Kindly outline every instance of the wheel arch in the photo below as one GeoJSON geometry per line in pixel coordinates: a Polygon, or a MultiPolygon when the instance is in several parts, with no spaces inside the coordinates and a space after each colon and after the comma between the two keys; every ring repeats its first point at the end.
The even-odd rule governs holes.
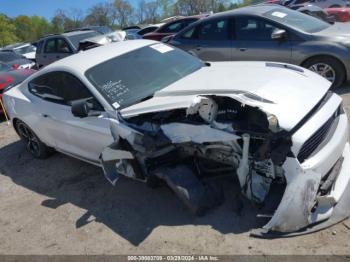
{"type": "Polygon", "coordinates": [[[23,121],[16,117],[12,119],[12,121],[13,127],[15,131],[17,134],[18,136],[19,134],[17,128],[17,123],[18,121],[22,121],[23,123],[23,121]]]}
{"type": "Polygon", "coordinates": [[[304,59],[300,65],[300,66],[304,67],[304,66],[309,60],[317,58],[323,58],[325,57],[334,59],[339,62],[343,69],[345,76],[345,80],[347,79],[348,75],[348,73],[344,63],[337,57],[333,55],[325,54],[319,54],[317,55],[313,55],[304,59]]]}

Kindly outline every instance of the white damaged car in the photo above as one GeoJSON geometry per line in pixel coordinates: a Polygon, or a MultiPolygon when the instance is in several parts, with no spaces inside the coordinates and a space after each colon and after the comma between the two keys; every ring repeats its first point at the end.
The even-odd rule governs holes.
{"type": "Polygon", "coordinates": [[[180,50],[157,42],[141,40],[115,43],[80,53],[58,61],[46,67],[4,94],[4,102],[16,131],[26,144],[27,148],[35,157],[45,158],[52,149],[102,167],[107,179],[114,185],[122,175],[154,185],[161,181],[169,186],[192,212],[200,214],[222,202],[222,192],[213,185],[203,182],[207,176],[229,174],[238,179],[243,196],[255,203],[260,204],[264,202],[272,184],[276,183],[285,188],[279,204],[268,223],[263,228],[254,231],[253,235],[262,236],[276,232],[284,236],[315,231],[343,220],[350,215],[350,161],[348,120],[342,106],[342,98],[329,91],[330,82],[314,73],[294,65],[268,62],[232,62],[206,63],[180,50]]]}

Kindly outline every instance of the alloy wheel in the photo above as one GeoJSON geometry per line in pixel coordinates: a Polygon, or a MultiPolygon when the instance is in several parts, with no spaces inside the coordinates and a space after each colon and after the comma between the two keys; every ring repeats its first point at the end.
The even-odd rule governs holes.
{"type": "Polygon", "coordinates": [[[29,152],[35,156],[39,156],[40,154],[40,148],[39,141],[35,134],[24,124],[23,123],[19,123],[18,126],[18,132],[20,136],[25,143],[26,143],[26,147],[29,152]]]}
{"type": "Polygon", "coordinates": [[[336,75],[335,71],[330,65],[323,63],[316,63],[309,67],[309,71],[310,70],[320,75],[325,78],[332,83],[334,83],[335,79],[336,79],[336,75]]]}

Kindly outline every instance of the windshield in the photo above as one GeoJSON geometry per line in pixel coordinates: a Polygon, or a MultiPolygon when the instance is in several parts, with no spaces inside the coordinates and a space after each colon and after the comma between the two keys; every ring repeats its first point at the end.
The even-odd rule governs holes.
{"type": "Polygon", "coordinates": [[[98,26],[100,27],[92,28],[92,30],[94,30],[100,33],[101,34],[105,34],[112,33],[113,31],[112,29],[107,26],[98,26]]]}
{"type": "Polygon", "coordinates": [[[300,12],[292,10],[285,8],[275,8],[263,14],[265,17],[280,23],[299,30],[303,31],[307,33],[312,33],[319,32],[331,26],[327,23],[309,15],[304,14],[300,12]]]}
{"type": "Polygon", "coordinates": [[[36,48],[34,46],[30,45],[28,46],[26,46],[19,48],[14,49],[15,52],[21,55],[33,52],[37,51],[36,50],[36,48]]]}
{"type": "Polygon", "coordinates": [[[160,43],[141,48],[111,59],[96,66],[88,70],[85,75],[101,94],[112,104],[117,103],[121,108],[134,104],[150,97],[157,91],[162,89],[182,78],[201,68],[204,65],[202,61],[183,51],[160,43]]]}
{"type": "Polygon", "coordinates": [[[7,71],[9,71],[11,68],[12,67],[8,65],[0,62],[0,72],[7,71]]]}
{"type": "Polygon", "coordinates": [[[79,34],[71,36],[68,37],[76,49],[78,49],[79,45],[79,42],[86,39],[97,36],[101,35],[99,33],[94,31],[95,32],[91,32],[79,34]]]}
{"type": "Polygon", "coordinates": [[[21,56],[20,56],[13,52],[3,51],[5,52],[0,52],[0,61],[3,62],[10,62],[14,60],[21,59],[21,56]]]}

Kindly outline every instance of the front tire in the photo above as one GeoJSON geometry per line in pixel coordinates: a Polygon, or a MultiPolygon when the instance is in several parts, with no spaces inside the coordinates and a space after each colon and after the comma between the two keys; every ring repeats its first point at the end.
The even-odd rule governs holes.
{"type": "Polygon", "coordinates": [[[23,122],[19,120],[18,119],[15,123],[15,128],[22,141],[25,143],[27,151],[35,158],[42,159],[47,158],[50,154],[51,151],[49,147],[45,145],[29,127],[23,122]]]}
{"type": "Polygon", "coordinates": [[[341,62],[336,59],[332,57],[317,57],[307,60],[303,65],[304,67],[320,75],[328,80],[332,83],[332,88],[336,88],[343,84],[346,75],[345,70],[341,62]]]}

